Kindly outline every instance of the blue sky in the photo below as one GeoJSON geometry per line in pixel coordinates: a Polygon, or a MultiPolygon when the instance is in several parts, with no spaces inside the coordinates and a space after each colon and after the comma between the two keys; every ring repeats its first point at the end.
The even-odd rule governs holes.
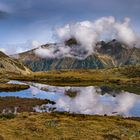
{"type": "Polygon", "coordinates": [[[53,32],[56,28],[65,24],[74,22],[78,21],[89,20],[94,20],[101,17],[106,16],[113,16],[119,20],[123,19],[125,17],[130,17],[132,21],[132,25],[136,31],[140,31],[140,20],[139,16],[140,8],[140,0],[0,0],[0,47],[7,47],[7,44],[14,44],[18,46],[20,44],[27,44],[28,41],[36,40],[42,43],[52,42],[54,41],[53,32]]]}

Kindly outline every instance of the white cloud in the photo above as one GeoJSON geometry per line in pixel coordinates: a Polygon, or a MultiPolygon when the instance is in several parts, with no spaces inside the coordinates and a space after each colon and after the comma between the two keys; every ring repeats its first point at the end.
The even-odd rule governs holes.
{"type": "Polygon", "coordinates": [[[0,51],[4,52],[5,54],[6,52],[5,48],[0,48],[0,51]]]}
{"type": "Polygon", "coordinates": [[[47,50],[43,49],[42,51],[44,51],[43,55],[39,55],[41,54],[37,51],[41,52],[41,48],[40,48],[35,52],[41,57],[49,57],[53,58],[58,57],[64,57],[68,56],[80,58],[84,58],[93,53],[94,53],[95,48],[98,41],[105,39],[110,37],[110,40],[114,39],[114,38],[130,47],[140,47],[140,43],[139,39],[140,39],[139,35],[131,28],[130,24],[130,20],[129,18],[125,18],[123,22],[121,22],[117,21],[114,17],[110,16],[111,17],[103,17],[98,19],[94,21],[87,21],[79,22],[72,24],[68,24],[63,27],[56,29],[56,34],[58,39],[62,42],[63,42],[71,38],[75,38],[77,41],[78,43],[79,44],[68,48],[68,46],[61,45],[58,45],[47,48],[47,50]],[[53,51],[57,48],[59,51],[53,51]],[[66,52],[62,50],[67,50],[66,53],[64,53],[66,52]],[[58,55],[58,52],[60,54],[62,55],[58,55]],[[82,53],[83,51],[83,55],[82,53]]]}
{"type": "Polygon", "coordinates": [[[129,18],[125,18],[123,23],[116,23],[114,26],[114,27],[116,30],[116,39],[117,39],[131,47],[135,46],[133,45],[137,43],[138,40],[139,42],[138,37],[138,36],[133,30],[130,26],[130,19],[129,18]]]}
{"type": "Polygon", "coordinates": [[[30,40],[24,43],[10,44],[0,44],[1,47],[3,48],[0,50],[10,55],[13,54],[15,54],[30,50],[31,49],[39,47],[41,45],[38,41],[34,40],[30,41],[30,40]]]}

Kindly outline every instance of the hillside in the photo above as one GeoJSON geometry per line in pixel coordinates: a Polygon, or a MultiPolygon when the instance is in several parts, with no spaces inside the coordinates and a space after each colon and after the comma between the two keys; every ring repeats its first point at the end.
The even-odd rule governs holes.
{"type": "Polygon", "coordinates": [[[97,50],[99,54],[100,52],[101,56],[103,54],[108,55],[113,59],[116,66],[131,65],[133,65],[140,64],[140,49],[138,48],[136,48],[132,46],[128,46],[114,39],[114,40],[111,41],[106,43],[104,42],[102,42],[101,47],[97,50]]]}
{"type": "MultiPolygon", "coordinates": [[[[103,68],[107,66],[108,67],[114,66],[112,62],[112,59],[110,57],[106,56],[101,56],[101,57],[97,55],[92,55],[86,58],[87,59],[81,60],[77,59],[68,57],[58,59],[58,58],[53,59],[45,58],[42,59],[37,57],[38,58],[26,60],[21,61],[27,66],[34,71],[44,71],[53,70],[70,69],[90,69],[103,68]]],[[[28,55],[27,56],[28,58],[28,55]]]]}
{"type": "Polygon", "coordinates": [[[31,73],[31,71],[20,62],[19,61],[12,58],[11,58],[2,52],[0,50],[0,79],[5,79],[8,75],[12,76],[12,74],[17,75],[26,75],[31,73]]]}
{"type": "MultiPolygon", "coordinates": [[[[134,47],[130,47],[130,48],[124,44],[121,43],[114,39],[114,40],[107,42],[102,41],[98,43],[94,53],[90,55],[83,59],[78,59],[73,57],[53,58],[42,58],[35,54],[35,52],[38,48],[22,53],[20,53],[18,59],[21,61],[32,70],[35,71],[44,71],[53,70],[72,69],[97,69],[108,68],[126,65],[133,65],[140,64],[140,49],[134,47]]],[[[72,44],[77,44],[76,40],[72,39],[71,39],[67,41],[66,42],[66,46],[67,44],[70,48],[72,44]]],[[[49,49],[47,48],[50,47],[51,44],[45,44],[47,45],[42,45],[41,48],[45,49],[49,49]]],[[[57,44],[53,44],[53,45],[55,46],[57,44]]]]}

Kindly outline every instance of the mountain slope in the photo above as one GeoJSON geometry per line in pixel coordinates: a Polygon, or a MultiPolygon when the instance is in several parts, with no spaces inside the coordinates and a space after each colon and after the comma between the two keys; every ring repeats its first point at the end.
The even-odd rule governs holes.
{"type": "Polygon", "coordinates": [[[104,54],[108,55],[113,58],[114,62],[117,66],[126,65],[131,65],[140,64],[140,49],[133,47],[129,47],[124,44],[121,43],[114,39],[114,40],[111,41],[103,44],[101,46],[98,50],[98,51],[101,55],[104,54]]]}
{"type": "Polygon", "coordinates": [[[34,52],[28,52],[24,58],[22,54],[19,55],[21,56],[20,59],[24,64],[34,71],[43,71],[52,70],[69,69],[92,69],[108,67],[114,67],[114,62],[113,62],[111,57],[104,55],[101,56],[97,54],[95,56],[94,54],[87,57],[88,58],[82,59],[82,60],[70,57],[58,58],[40,58],[37,56],[35,56],[34,52]]]}
{"type": "MultiPolygon", "coordinates": [[[[70,69],[94,69],[107,68],[119,66],[128,65],[133,65],[140,64],[140,49],[132,47],[130,48],[124,44],[121,43],[116,40],[111,40],[113,41],[107,42],[102,41],[97,44],[101,46],[96,48],[95,53],[89,56],[84,59],[79,59],[70,57],[56,58],[41,58],[34,53],[36,49],[31,50],[23,53],[21,53],[18,55],[20,60],[21,61],[32,70],[35,71],[44,71],[51,70],[70,69]]],[[[71,39],[66,42],[66,45],[69,45],[71,48],[71,44],[77,44],[77,42],[73,39],[71,39]]],[[[43,48],[48,49],[49,44],[45,44],[47,45],[40,46],[43,48]]]]}
{"type": "Polygon", "coordinates": [[[14,73],[12,74],[20,74],[24,75],[29,74],[32,72],[20,62],[18,60],[11,58],[2,52],[0,50],[0,76],[4,76],[6,74],[12,73],[10,74],[14,73]]]}

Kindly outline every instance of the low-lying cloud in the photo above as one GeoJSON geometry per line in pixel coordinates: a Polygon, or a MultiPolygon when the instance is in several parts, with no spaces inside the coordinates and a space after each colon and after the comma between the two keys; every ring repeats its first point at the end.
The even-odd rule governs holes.
{"type": "Polygon", "coordinates": [[[31,49],[39,47],[41,45],[38,41],[34,40],[30,40],[24,43],[20,43],[10,44],[0,44],[0,51],[2,51],[7,54],[9,55],[21,53],[31,49]]]}
{"type": "Polygon", "coordinates": [[[63,27],[56,29],[56,36],[59,41],[59,42],[63,42],[62,44],[54,45],[49,46],[48,49],[43,48],[41,47],[34,52],[41,57],[45,58],[50,58],[67,57],[67,56],[71,57],[84,58],[93,53],[94,53],[96,46],[97,48],[97,43],[101,40],[109,40],[116,39],[122,43],[129,47],[140,47],[140,43],[139,41],[140,37],[132,28],[130,22],[130,18],[126,18],[121,22],[116,20],[114,17],[110,16],[111,17],[103,17],[98,19],[94,21],[84,21],[71,24],[68,24],[63,27]],[[70,46],[66,45],[65,44],[64,42],[72,38],[76,39],[77,43],[70,46]]]}

